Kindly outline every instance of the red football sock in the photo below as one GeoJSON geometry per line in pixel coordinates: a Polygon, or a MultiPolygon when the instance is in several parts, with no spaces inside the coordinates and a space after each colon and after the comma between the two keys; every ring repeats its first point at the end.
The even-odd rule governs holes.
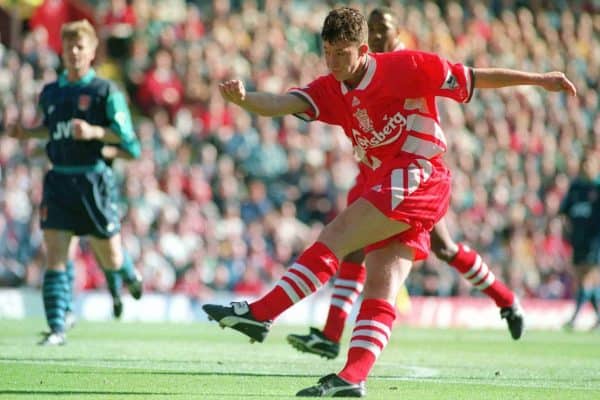
{"type": "Polygon", "coordinates": [[[479,254],[462,243],[458,245],[459,249],[453,260],[449,264],[456,268],[462,275],[466,279],[477,289],[481,291],[494,300],[498,307],[508,307],[513,305],[515,296],[513,292],[495,277],[494,273],[490,270],[479,254]]]}
{"type": "Polygon", "coordinates": [[[396,314],[393,306],[384,299],[365,299],[362,303],[352,335],[349,347],[346,365],[338,375],[343,379],[351,383],[358,383],[366,379],[376,360],[379,355],[388,342],[391,334],[392,327],[396,314]]]}
{"type": "Polygon", "coordinates": [[[326,322],[323,331],[324,336],[330,340],[335,342],[339,342],[344,330],[345,323],[354,303],[362,291],[366,276],[366,270],[363,265],[349,262],[343,262],[340,267],[338,275],[335,279],[333,293],[326,322]]]}
{"type": "Polygon", "coordinates": [[[301,254],[297,260],[285,273],[272,290],[260,299],[250,305],[250,309],[253,316],[260,321],[272,320],[300,300],[313,293],[332,277],[338,268],[338,261],[335,255],[327,246],[320,242],[316,242],[301,254]]]}

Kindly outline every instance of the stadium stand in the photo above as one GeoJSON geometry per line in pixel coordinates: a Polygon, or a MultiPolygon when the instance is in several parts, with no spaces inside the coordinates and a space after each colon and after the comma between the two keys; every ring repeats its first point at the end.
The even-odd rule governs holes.
{"type": "MultiPolygon", "coordinates": [[[[244,79],[254,88],[281,92],[325,71],[319,57],[319,28],[328,7],[327,2],[283,0],[239,1],[190,1],[114,0],[109,2],[46,0],[38,7],[79,6],[102,32],[103,48],[95,66],[101,75],[119,81],[127,91],[136,112],[136,128],[144,149],[141,160],[117,167],[123,188],[124,242],[145,279],[147,292],[181,293],[201,301],[223,291],[252,295],[262,293],[299,251],[314,240],[322,225],[340,211],[356,170],[351,146],[337,128],[287,117],[276,121],[252,117],[236,107],[224,104],[215,86],[231,76],[244,79]]],[[[545,93],[531,88],[477,93],[465,108],[440,100],[439,105],[450,147],[445,160],[454,172],[452,210],[448,215],[449,226],[480,251],[492,270],[524,298],[564,299],[572,296],[570,248],[562,236],[558,207],[585,151],[600,151],[599,77],[600,73],[600,11],[595,1],[555,2],[501,0],[484,2],[392,2],[404,26],[403,39],[408,47],[437,52],[449,59],[479,66],[495,65],[528,70],[565,70],[579,89],[577,98],[545,93]]],[[[45,163],[35,142],[22,143],[0,135],[0,286],[39,286],[43,262],[38,218],[41,184],[45,163]]],[[[35,8],[23,21],[19,41],[3,39],[0,49],[0,113],[3,124],[21,118],[25,125],[32,125],[36,99],[44,83],[54,78],[60,62],[54,34],[35,18],[35,8]]],[[[465,296],[473,289],[433,257],[414,269],[407,283],[410,294],[426,296],[465,296]]],[[[76,257],[78,290],[92,290],[105,284],[85,241],[76,257]]],[[[375,5],[368,2],[355,2],[367,12],[375,5]]]]}

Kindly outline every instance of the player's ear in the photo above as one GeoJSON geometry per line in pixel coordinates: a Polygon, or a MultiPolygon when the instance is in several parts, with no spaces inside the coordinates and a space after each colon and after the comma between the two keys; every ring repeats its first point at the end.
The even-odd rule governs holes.
{"type": "Polygon", "coordinates": [[[369,51],[369,47],[367,43],[364,43],[359,46],[359,56],[362,56],[368,53],[369,51]]]}

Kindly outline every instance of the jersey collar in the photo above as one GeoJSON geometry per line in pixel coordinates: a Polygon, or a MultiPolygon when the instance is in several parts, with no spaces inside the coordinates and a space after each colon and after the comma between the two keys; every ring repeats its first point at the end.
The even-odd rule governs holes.
{"type": "MultiPolygon", "coordinates": [[[[367,70],[364,75],[361,81],[354,90],[365,90],[370,83],[375,73],[377,64],[375,58],[368,54],[367,57],[367,70]]],[[[347,94],[349,90],[347,86],[342,82],[340,82],[341,90],[342,94],[345,95],[347,94]]]]}
{"type": "Polygon", "coordinates": [[[70,82],[67,78],[67,72],[63,71],[59,77],[58,82],[60,87],[62,87],[70,85],[74,86],[75,85],[85,85],[91,82],[94,77],[96,76],[96,71],[92,68],[90,68],[88,72],[79,80],[75,82],[70,82]]]}

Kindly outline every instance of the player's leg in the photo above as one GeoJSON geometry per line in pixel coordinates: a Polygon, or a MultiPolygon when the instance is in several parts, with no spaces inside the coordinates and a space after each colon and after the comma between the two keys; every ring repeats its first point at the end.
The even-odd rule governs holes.
{"type": "Polygon", "coordinates": [[[596,322],[592,329],[596,330],[600,329],[600,265],[594,264],[592,268],[591,274],[593,274],[593,283],[591,299],[590,300],[596,315],[596,322]]]}
{"type": "Polygon", "coordinates": [[[106,276],[109,290],[113,299],[113,311],[116,318],[119,318],[122,312],[122,301],[120,295],[120,290],[124,281],[127,285],[131,294],[135,299],[139,299],[142,294],[142,280],[141,276],[133,264],[131,258],[122,247],[121,235],[117,233],[108,239],[95,237],[90,237],[90,243],[96,257],[106,276]]]}
{"type": "Polygon", "coordinates": [[[389,341],[393,323],[395,319],[395,299],[410,270],[415,251],[402,243],[393,242],[384,247],[370,252],[367,256],[367,277],[363,294],[364,296],[351,337],[346,364],[338,375],[333,374],[323,377],[317,385],[302,390],[296,395],[301,396],[324,396],[359,397],[366,395],[364,383],[378,357],[389,341]]]}
{"type": "Polygon", "coordinates": [[[468,246],[462,243],[458,244],[453,241],[444,218],[435,225],[431,233],[431,249],[438,258],[445,261],[454,268],[468,281],[476,288],[492,299],[500,309],[501,317],[506,319],[511,335],[515,339],[520,339],[524,328],[522,310],[514,293],[502,282],[493,273],[479,254],[468,246]]]}
{"type": "Polygon", "coordinates": [[[86,230],[90,237],[90,243],[95,255],[105,274],[109,289],[113,298],[113,311],[116,318],[120,317],[122,310],[122,303],[120,294],[123,281],[127,285],[131,294],[136,300],[142,296],[142,278],[135,268],[131,259],[122,247],[118,209],[118,191],[112,170],[107,168],[99,173],[89,176],[85,186],[82,197],[86,212],[89,217],[89,225],[86,230]]]}
{"type": "Polygon", "coordinates": [[[325,325],[322,331],[312,326],[308,334],[291,334],[286,337],[290,344],[300,351],[311,353],[330,359],[336,358],[339,353],[339,343],[345,326],[346,320],[354,304],[361,292],[366,278],[366,270],[363,264],[365,258],[363,251],[359,250],[346,256],[342,262],[333,283],[333,292],[325,325]]]}
{"type": "Polygon", "coordinates": [[[596,283],[595,270],[594,266],[584,263],[584,264],[575,264],[575,275],[577,287],[577,291],[575,297],[575,307],[571,317],[565,325],[565,329],[572,329],[583,305],[589,301],[591,301],[593,296],[596,283]]]}
{"type": "Polygon", "coordinates": [[[64,231],[52,229],[44,229],[44,242],[47,254],[47,268],[45,272],[42,286],[43,300],[46,318],[50,331],[39,344],[44,345],[61,345],[65,343],[65,315],[69,298],[69,284],[65,266],[67,259],[68,249],[72,234],[68,231],[64,231]]]}
{"type": "Polygon", "coordinates": [[[65,326],[66,330],[72,329],[76,322],[76,318],[74,312],[74,290],[75,268],[74,262],[76,251],[79,241],[76,236],[72,236],[68,251],[68,258],[65,265],[68,281],[67,306],[65,316],[65,326]]]}
{"type": "Polygon", "coordinates": [[[339,214],[336,218],[323,229],[316,242],[301,254],[297,260],[286,272],[273,289],[260,299],[249,305],[245,303],[234,303],[229,307],[207,304],[202,307],[210,318],[217,320],[221,326],[227,326],[240,331],[255,340],[262,342],[266,336],[272,320],[296,303],[317,290],[338,270],[339,260],[348,254],[369,244],[383,240],[407,230],[410,226],[403,222],[392,220],[367,200],[361,198],[339,214]]]}

